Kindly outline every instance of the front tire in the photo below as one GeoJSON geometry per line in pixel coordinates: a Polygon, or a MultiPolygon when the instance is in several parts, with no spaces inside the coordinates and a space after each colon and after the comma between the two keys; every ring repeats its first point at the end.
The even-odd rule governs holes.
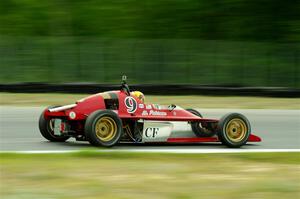
{"type": "MultiPolygon", "coordinates": [[[[208,126],[209,124],[207,123],[203,124],[199,122],[191,122],[191,126],[192,130],[197,137],[211,137],[215,135],[216,134],[215,131],[212,130],[212,128],[205,128],[204,125],[208,126]]],[[[187,109],[185,110],[201,118],[203,118],[201,114],[201,113],[194,109],[187,109]]]]}
{"type": "Polygon", "coordinates": [[[250,123],[247,118],[243,115],[238,113],[229,113],[222,117],[218,123],[218,128],[217,126],[218,132],[218,137],[221,142],[225,145],[232,148],[236,148],[240,147],[245,144],[247,142],[251,132],[251,128],[250,123]]]}
{"type": "Polygon", "coordinates": [[[90,116],[87,117],[85,125],[85,134],[88,140],[92,145],[97,146],[101,146],[110,147],[116,144],[117,144],[121,137],[122,133],[122,122],[118,115],[112,111],[108,110],[101,110],[93,112],[90,116]]]}
{"type": "Polygon", "coordinates": [[[52,142],[63,142],[70,138],[69,136],[60,136],[54,135],[53,124],[53,119],[47,119],[44,117],[44,113],[46,111],[43,111],[43,112],[40,116],[39,121],[39,129],[42,136],[48,140],[52,142]]]}

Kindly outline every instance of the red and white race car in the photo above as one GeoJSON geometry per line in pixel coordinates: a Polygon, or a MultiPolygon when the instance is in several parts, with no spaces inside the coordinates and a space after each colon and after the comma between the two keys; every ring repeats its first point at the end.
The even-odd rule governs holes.
{"type": "Polygon", "coordinates": [[[109,147],[121,142],[146,143],[150,142],[157,143],[163,142],[172,143],[190,143],[213,142],[220,142],[230,147],[239,147],[249,142],[259,142],[262,140],[251,133],[250,123],[246,117],[238,113],[230,113],[223,116],[220,120],[205,118],[197,111],[192,109],[184,109],[173,104],[168,106],[151,104],[144,104],[144,95],[138,91],[131,92],[126,82],[126,78],[124,78],[120,91],[112,91],[95,94],[80,100],[73,104],[62,106],[54,106],[45,109],[41,115],[39,121],[39,128],[42,136],[50,141],[57,142],[61,142],[65,141],[71,137],[75,137],[78,141],[89,141],[92,145],[109,147]],[[174,136],[173,125],[173,121],[189,122],[195,137],[182,137],[174,136]]]}

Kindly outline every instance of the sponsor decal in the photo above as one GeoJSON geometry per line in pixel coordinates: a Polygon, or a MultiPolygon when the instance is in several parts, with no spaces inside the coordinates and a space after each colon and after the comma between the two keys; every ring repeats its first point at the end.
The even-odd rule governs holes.
{"type": "Polygon", "coordinates": [[[139,108],[143,108],[142,109],[144,108],[144,104],[139,104],[139,108]]]}
{"type": "Polygon", "coordinates": [[[143,116],[148,116],[148,113],[145,109],[142,113],[143,116]]]}
{"type": "Polygon", "coordinates": [[[158,111],[150,110],[149,113],[149,115],[158,116],[165,116],[168,114],[165,112],[158,111]]]}
{"type": "Polygon", "coordinates": [[[165,116],[168,114],[165,112],[158,111],[152,110],[149,111],[149,112],[146,110],[145,109],[142,113],[143,116],[165,116]]]}
{"type": "Polygon", "coordinates": [[[149,103],[149,105],[146,105],[146,109],[152,109],[152,107],[149,103]]]}
{"type": "Polygon", "coordinates": [[[150,137],[155,138],[159,131],[159,128],[152,127],[154,128],[150,127],[148,128],[146,128],[145,131],[145,135],[148,139],[150,137]]]}
{"type": "Polygon", "coordinates": [[[127,112],[130,113],[134,113],[137,109],[137,103],[135,99],[133,97],[129,96],[125,98],[124,102],[127,109],[127,112]]]}

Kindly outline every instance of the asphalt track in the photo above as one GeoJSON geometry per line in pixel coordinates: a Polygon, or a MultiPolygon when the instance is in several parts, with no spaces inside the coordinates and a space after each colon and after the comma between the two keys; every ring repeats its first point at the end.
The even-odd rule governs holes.
{"type": "MultiPolygon", "coordinates": [[[[75,150],[96,149],[87,142],[78,142],[73,139],[69,139],[66,143],[52,143],[45,140],[40,134],[38,128],[38,118],[43,108],[39,107],[18,107],[0,106],[0,151],[70,151],[75,150]]],[[[248,110],[208,109],[197,109],[206,117],[215,118],[219,118],[226,113],[231,112],[239,112],[247,116],[251,123],[253,132],[262,138],[262,142],[248,144],[241,148],[244,150],[275,149],[300,149],[300,110],[248,110]]],[[[192,150],[223,149],[228,148],[220,144],[214,143],[210,144],[206,143],[198,144],[149,144],[145,145],[129,144],[120,144],[110,149],[111,150],[124,151],[140,149],[141,150],[155,150],[166,149],[170,151],[175,150],[192,150]]],[[[189,125],[178,121],[175,125],[175,129],[174,133],[178,136],[187,135],[192,136],[189,125]]]]}

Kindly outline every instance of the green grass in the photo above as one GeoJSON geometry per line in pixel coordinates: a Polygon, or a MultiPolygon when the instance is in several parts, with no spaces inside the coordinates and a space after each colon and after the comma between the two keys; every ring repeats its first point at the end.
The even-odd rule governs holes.
{"type": "Polygon", "coordinates": [[[65,154],[0,154],[1,187],[0,198],[128,198],[132,199],[137,198],[225,198],[270,198],[275,199],[280,198],[296,198],[300,196],[300,159],[299,153],[262,153],[232,154],[170,154],[140,153],[125,153],[119,152],[109,153],[88,151],[84,152],[65,154]]]}
{"type": "MultiPolygon", "coordinates": [[[[197,96],[193,95],[189,96],[151,96],[146,95],[146,103],[163,104],[176,104],[185,108],[193,107],[202,108],[232,108],[255,109],[300,109],[300,98],[280,98],[258,97],[252,97],[220,96],[197,96]]],[[[6,93],[0,93],[0,105],[25,106],[39,106],[60,105],[66,104],[73,103],[79,99],[88,96],[83,94],[52,94],[42,93],[38,94],[6,93]]]]}

